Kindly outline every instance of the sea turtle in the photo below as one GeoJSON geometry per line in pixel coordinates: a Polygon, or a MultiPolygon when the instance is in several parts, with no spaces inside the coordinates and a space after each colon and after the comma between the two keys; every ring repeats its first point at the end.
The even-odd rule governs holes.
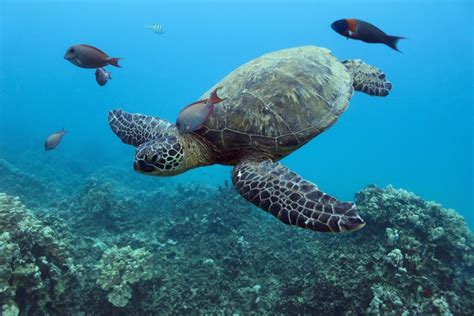
{"type": "Polygon", "coordinates": [[[109,123],[114,133],[125,143],[137,147],[133,169],[140,173],[159,176],[173,176],[195,167],[216,164],[233,165],[232,182],[240,194],[247,200],[278,218],[285,223],[323,232],[353,231],[362,228],[365,224],[353,203],[340,201],[320,191],[316,185],[302,178],[282,165],[278,161],[294,151],[334,124],[346,108],[354,90],[377,96],[387,96],[391,88],[382,71],[359,60],[338,61],[328,49],[311,46],[306,46],[277,51],[263,55],[237,68],[203,95],[203,99],[220,86],[219,95],[226,100],[216,105],[213,112],[201,128],[191,133],[180,134],[175,125],[156,117],[127,113],[121,110],[109,111],[109,123]]]}

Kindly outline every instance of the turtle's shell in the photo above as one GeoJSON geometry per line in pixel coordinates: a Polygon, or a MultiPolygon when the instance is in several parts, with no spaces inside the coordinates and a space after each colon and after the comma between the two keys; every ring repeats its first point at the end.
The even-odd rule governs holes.
{"type": "Polygon", "coordinates": [[[346,108],[353,92],[352,79],[345,66],[334,57],[328,49],[312,46],[304,46],[270,53],[257,58],[237,68],[203,95],[201,99],[207,98],[216,87],[221,87],[218,94],[224,101],[215,105],[213,113],[200,130],[194,132],[206,139],[215,146],[217,152],[225,155],[234,152],[263,151],[276,158],[280,158],[292,152],[334,124],[340,115],[346,108]]]}

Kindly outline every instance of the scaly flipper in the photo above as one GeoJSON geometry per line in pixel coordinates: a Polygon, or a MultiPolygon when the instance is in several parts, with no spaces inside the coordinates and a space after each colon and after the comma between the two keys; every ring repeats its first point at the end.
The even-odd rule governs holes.
{"type": "Polygon", "coordinates": [[[303,179],[295,173],[290,171],[279,163],[273,163],[269,161],[255,161],[247,160],[234,167],[232,175],[232,180],[239,193],[250,202],[277,217],[284,223],[323,232],[338,232],[358,230],[366,224],[357,213],[355,204],[347,202],[339,202],[334,198],[318,190],[316,185],[303,179]]]}
{"type": "Polygon", "coordinates": [[[392,88],[392,84],[387,80],[385,74],[379,69],[375,67],[369,65],[360,60],[356,59],[354,60],[347,60],[343,62],[343,63],[351,74],[353,78],[353,86],[355,90],[365,93],[372,96],[387,96],[392,88]]]}
{"type": "Polygon", "coordinates": [[[113,110],[109,112],[108,118],[109,124],[115,134],[125,143],[136,147],[150,140],[154,140],[158,138],[176,133],[176,130],[171,123],[161,119],[136,113],[133,114],[125,112],[121,110],[113,110]]]}

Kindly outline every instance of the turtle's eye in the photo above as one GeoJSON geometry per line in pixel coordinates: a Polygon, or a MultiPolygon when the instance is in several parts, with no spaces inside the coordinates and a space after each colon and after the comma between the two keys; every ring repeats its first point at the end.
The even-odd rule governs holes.
{"type": "Polygon", "coordinates": [[[70,53],[74,53],[74,48],[71,48],[70,51],[70,53]]]}
{"type": "Polygon", "coordinates": [[[144,158],[147,162],[156,163],[160,158],[161,157],[157,154],[146,154],[145,153],[144,158]]]}

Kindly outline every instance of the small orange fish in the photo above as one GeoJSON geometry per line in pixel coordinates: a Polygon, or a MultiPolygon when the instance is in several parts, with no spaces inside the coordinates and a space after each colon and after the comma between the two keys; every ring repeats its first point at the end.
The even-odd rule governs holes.
{"type": "Polygon", "coordinates": [[[68,132],[63,129],[62,130],[52,134],[46,139],[44,146],[46,151],[51,150],[57,147],[61,141],[63,137],[63,136],[68,132]]]}
{"type": "Polygon", "coordinates": [[[177,119],[176,126],[180,133],[190,133],[197,130],[201,128],[205,121],[209,118],[212,113],[214,109],[214,105],[225,100],[217,96],[217,90],[221,88],[219,87],[213,91],[208,99],[201,100],[193,103],[185,107],[179,114],[177,119]]]}
{"type": "Polygon", "coordinates": [[[371,43],[381,43],[385,44],[395,50],[400,52],[397,46],[398,41],[401,39],[405,39],[404,37],[387,35],[387,34],[375,26],[367,22],[356,19],[341,19],[331,24],[332,29],[347,38],[355,39],[360,40],[364,42],[371,43]]]}

